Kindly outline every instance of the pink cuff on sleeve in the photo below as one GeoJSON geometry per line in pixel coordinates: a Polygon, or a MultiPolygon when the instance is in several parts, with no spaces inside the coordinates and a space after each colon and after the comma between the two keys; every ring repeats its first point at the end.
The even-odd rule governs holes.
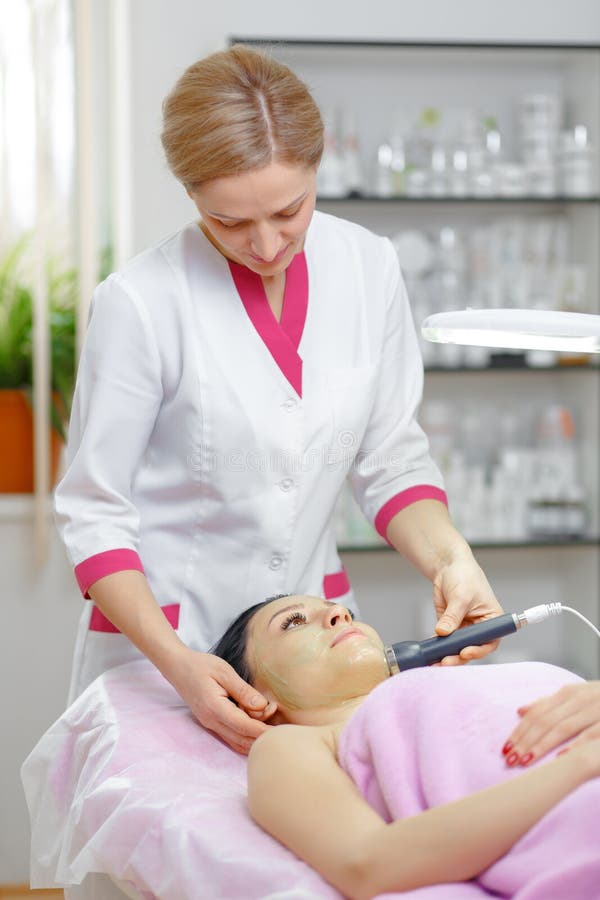
{"type": "Polygon", "coordinates": [[[94,582],[103,577],[119,571],[134,570],[144,573],[143,566],[137,551],[125,548],[104,551],[88,558],[75,566],[74,573],[81,591],[85,599],[90,599],[88,589],[94,582]]]}
{"type": "Polygon", "coordinates": [[[416,485],[401,492],[395,495],[386,502],[376,515],[375,520],[375,527],[378,533],[385,539],[388,525],[395,514],[412,504],[418,501],[426,499],[433,499],[439,501],[448,506],[446,493],[441,489],[431,485],[416,485]]]}
{"type": "MultiPolygon", "coordinates": [[[[120,630],[105,616],[98,607],[93,605],[89,625],[89,631],[116,634],[121,634],[120,630]]],[[[180,608],[180,604],[169,604],[169,605],[161,607],[163,614],[174,630],[178,630],[180,608]]]]}

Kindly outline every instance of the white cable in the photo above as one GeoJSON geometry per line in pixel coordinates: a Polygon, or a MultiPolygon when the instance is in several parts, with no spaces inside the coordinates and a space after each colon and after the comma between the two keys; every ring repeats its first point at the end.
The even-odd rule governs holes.
{"type": "Polygon", "coordinates": [[[519,617],[524,619],[527,624],[536,624],[541,622],[554,615],[559,615],[562,611],[567,611],[575,615],[593,630],[596,635],[600,638],[600,630],[591,622],[577,610],[559,603],[553,603],[539,605],[528,609],[521,613],[519,617]]]}
{"type": "Polygon", "coordinates": [[[570,612],[576,616],[580,619],[592,629],[600,639],[600,630],[577,610],[574,609],[567,606],[561,605],[561,611],[566,611],[570,612]]]}

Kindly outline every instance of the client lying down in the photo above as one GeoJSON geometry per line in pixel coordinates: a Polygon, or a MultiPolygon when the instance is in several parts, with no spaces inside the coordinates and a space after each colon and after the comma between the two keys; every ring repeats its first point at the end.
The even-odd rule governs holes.
{"type": "Polygon", "coordinates": [[[270,700],[270,722],[284,727],[270,729],[255,742],[249,757],[247,801],[254,820],[315,869],[349,898],[370,898],[383,893],[474,880],[482,891],[503,897],[543,900],[600,898],[600,739],[575,744],[567,753],[552,755],[521,770],[508,767],[498,748],[517,723],[517,708],[564,686],[581,682],[577,676],[545,663],[529,663],[415,669],[390,678],[380,637],[371,626],[353,621],[346,607],[309,596],[282,596],[257,604],[237,618],[214,650],[270,700]]]}

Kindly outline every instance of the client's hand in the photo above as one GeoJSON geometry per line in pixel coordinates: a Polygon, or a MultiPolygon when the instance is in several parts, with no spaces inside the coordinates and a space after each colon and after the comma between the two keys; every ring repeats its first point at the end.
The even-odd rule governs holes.
{"type": "MultiPolygon", "coordinates": [[[[436,629],[437,635],[444,636],[453,632],[458,627],[475,623],[504,613],[482,569],[478,565],[472,554],[468,553],[452,561],[441,570],[434,580],[434,605],[438,619],[436,629]]],[[[442,665],[456,665],[475,659],[480,659],[497,648],[498,640],[479,646],[464,647],[459,656],[447,656],[442,661],[442,665]]]]}
{"type": "Polygon", "coordinates": [[[242,679],[228,663],[218,657],[184,648],[175,671],[170,673],[171,683],[202,725],[215,733],[236,751],[247,755],[253,743],[268,727],[264,721],[276,711],[276,706],[268,701],[254,688],[242,679]],[[238,704],[232,703],[230,697],[238,704]]]}
{"type": "Polygon", "coordinates": [[[571,741],[566,750],[580,744],[600,738],[600,680],[584,683],[566,685],[553,695],[543,698],[517,710],[522,719],[509,737],[502,750],[508,765],[526,765],[549,752],[565,741],[571,741]]]}

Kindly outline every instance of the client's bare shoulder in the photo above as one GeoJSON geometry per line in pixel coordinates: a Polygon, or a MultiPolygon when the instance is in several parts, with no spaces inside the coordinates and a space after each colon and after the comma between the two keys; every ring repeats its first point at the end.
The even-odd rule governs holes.
{"type": "Polygon", "coordinates": [[[279,760],[284,756],[288,757],[312,751],[320,752],[325,750],[334,757],[336,756],[338,734],[341,729],[336,725],[328,725],[312,726],[293,724],[281,724],[276,726],[272,726],[257,739],[252,746],[249,756],[249,762],[250,770],[258,764],[262,766],[267,765],[272,761],[279,760]]]}
{"type": "Polygon", "coordinates": [[[279,773],[283,776],[289,765],[296,765],[300,760],[303,764],[310,759],[322,762],[336,759],[337,743],[337,727],[333,725],[274,725],[254,741],[248,757],[248,788],[251,796],[253,786],[257,786],[266,778],[273,781],[279,773]]]}
{"type": "Polygon", "coordinates": [[[270,728],[255,741],[249,753],[247,774],[248,806],[251,815],[259,825],[282,840],[279,830],[287,820],[289,803],[296,807],[305,800],[305,792],[319,796],[319,779],[327,779],[338,767],[335,748],[336,742],[332,726],[311,726],[292,724],[282,724],[270,728]]]}

